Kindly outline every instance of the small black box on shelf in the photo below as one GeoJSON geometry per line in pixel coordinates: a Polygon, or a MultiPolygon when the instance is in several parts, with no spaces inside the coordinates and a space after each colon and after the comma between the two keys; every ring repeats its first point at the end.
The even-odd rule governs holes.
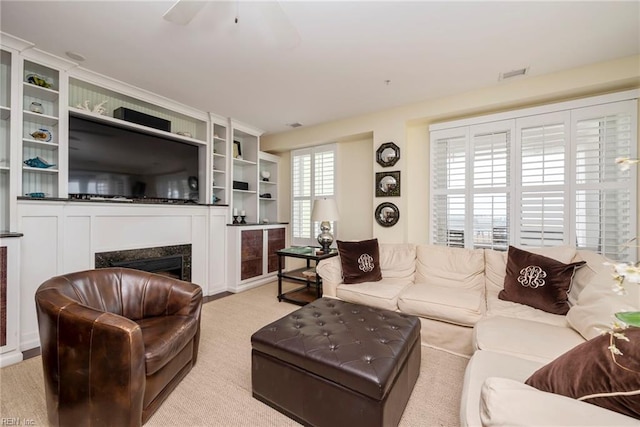
{"type": "Polygon", "coordinates": [[[249,190],[249,186],[248,182],[237,181],[233,181],[233,189],[240,190],[249,190]]]}
{"type": "Polygon", "coordinates": [[[114,110],[113,117],[119,119],[145,126],[168,132],[171,132],[171,122],[167,120],[129,109],[124,107],[121,107],[114,110]]]}

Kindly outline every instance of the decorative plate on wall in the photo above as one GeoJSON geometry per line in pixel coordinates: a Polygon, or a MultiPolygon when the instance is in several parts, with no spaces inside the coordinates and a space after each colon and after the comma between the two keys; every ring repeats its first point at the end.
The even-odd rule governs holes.
{"type": "Polygon", "coordinates": [[[378,224],[384,227],[390,227],[394,225],[398,222],[400,214],[398,208],[395,204],[386,202],[381,204],[376,208],[375,215],[375,219],[378,224]]]}
{"type": "Polygon", "coordinates": [[[376,159],[377,163],[384,167],[388,167],[392,166],[396,164],[400,157],[400,150],[398,146],[392,142],[383,143],[376,151],[376,159]]]}

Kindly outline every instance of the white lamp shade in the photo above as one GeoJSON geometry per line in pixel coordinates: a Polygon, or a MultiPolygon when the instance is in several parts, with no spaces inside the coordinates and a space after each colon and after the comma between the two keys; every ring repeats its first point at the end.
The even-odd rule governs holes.
{"type": "Polygon", "coordinates": [[[320,222],[325,221],[335,221],[339,220],[339,215],[335,199],[322,198],[320,199],[316,199],[314,203],[311,216],[311,220],[320,222]]]}

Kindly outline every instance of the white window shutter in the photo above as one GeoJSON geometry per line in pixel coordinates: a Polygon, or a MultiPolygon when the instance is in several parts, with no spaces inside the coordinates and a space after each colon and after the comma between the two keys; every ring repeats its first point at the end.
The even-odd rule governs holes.
{"type": "Polygon", "coordinates": [[[576,243],[578,247],[597,251],[614,260],[634,260],[637,255],[633,249],[624,244],[636,236],[635,225],[637,217],[635,203],[632,197],[636,185],[635,174],[630,170],[623,171],[614,163],[617,157],[636,157],[636,102],[609,104],[597,107],[578,109],[572,113],[575,126],[573,138],[576,142],[575,171],[576,184],[575,197],[576,225],[575,223],[576,243]]]}

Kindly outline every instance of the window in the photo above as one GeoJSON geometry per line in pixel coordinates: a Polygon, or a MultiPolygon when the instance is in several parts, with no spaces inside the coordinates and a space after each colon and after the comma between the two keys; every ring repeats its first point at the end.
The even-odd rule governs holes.
{"type": "MultiPolygon", "coordinates": [[[[306,149],[295,150],[291,152],[292,169],[292,245],[317,245],[316,237],[319,232],[319,224],[311,224],[311,213],[314,199],[321,197],[335,198],[336,164],[336,150],[335,143],[306,149]]],[[[336,234],[335,224],[332,223],[332,234],[336,234]]]]}
{"type": "Polygon", "coordinates": [[[508,120],[496,120],[509,114],[504,114],[433,126],[431,132],[432,191],[431,226],[432,243],[456,247],[506,249],[510,243],[521,247],[571,245],[596,251],[616,260],[632,260],[638,255],[624,244],[636,235],[637,205],[636,177],[637,168],[621,171],[614,162],[617,157],[636,157],[637,146],[636,123],[638,102],[634,99],[588,106],[588,100],[572,109],[565,104],[511,112],[508,120]]]}

